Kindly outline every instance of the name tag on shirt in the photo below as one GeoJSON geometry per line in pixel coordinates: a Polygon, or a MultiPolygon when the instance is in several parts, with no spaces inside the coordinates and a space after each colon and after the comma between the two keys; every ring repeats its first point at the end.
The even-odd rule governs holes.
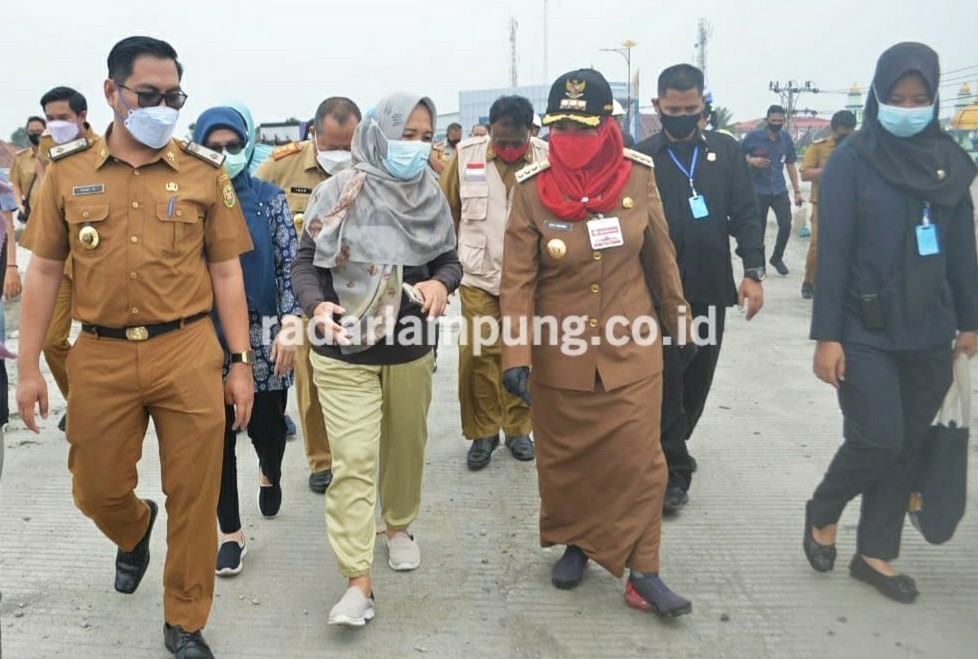
{"type": "Polygon", "coordinates": [[[486,168],[485,163],[470,163],[466,165],[464,176],[466,182],[486,182],[486,168]]]}
{"type": "Polygon", "coordinates": [[[928,224],[926,225],[918,225],[916,228],[916,233],[918,253],[921,257],[936,255],[940,254],[940,249],[936,224],[928,224]]]}
{"type": "Polygon", "coordinates": [[[294,194],[312,194],[312,188],[301,187],[291,187],[290,191],[294,194]]]}
{"type": "Polygon", "coordinates": [[[689,198],[688,200],[693,217],[698,220],[708,217],[709,213],[705,198],[701,195],[697,195],[689,198]]]}
{"type": "Polygon", "coordinates": [[[592,249],[597,250],[621,246],[624,244],[623,234],[618,217],[611,217],[609,218],[598,218],[587,222],[587,226],[592,249]]]}
{"type": "Polygon", "coordinates": [[[553,220],[545,220],[544,223],[544,228],[550,230],[568,232],[573,230],[573,226],[570,222],[566,222],[553,220]]]}
{"type": "Polygon", "coordinates": [[[91,184],[93,185],[77,186],[72,188],[72,196],[83,196],[97,194],[102,194],[104,191],[104,184],[91,184]]]}

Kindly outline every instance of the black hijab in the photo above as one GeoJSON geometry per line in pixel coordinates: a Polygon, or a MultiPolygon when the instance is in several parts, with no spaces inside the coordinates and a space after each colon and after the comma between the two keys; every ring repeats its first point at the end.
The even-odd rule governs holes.
{"type": "Polygon", "coordinates": [[[884,180],[922,202],[927,201],[937,206],[954,207],[969,193],[970,186],[976,175],[976,167],[970,156],[940,127],[938,94],[940,74],[938,54],[922,43],[904,42],[889,48],[879,57],[871,89],[867,96],[862,129],[848,141],[852,147],[884,180]],[[905,75],[914,71],[923,77],[931,98],[935,100],[935,111],[931,123],[919,134],[906,138],[894,136],[884,129],[878,120],[879,104],[876,96],[885,103],[899,80],[905,75]]]}

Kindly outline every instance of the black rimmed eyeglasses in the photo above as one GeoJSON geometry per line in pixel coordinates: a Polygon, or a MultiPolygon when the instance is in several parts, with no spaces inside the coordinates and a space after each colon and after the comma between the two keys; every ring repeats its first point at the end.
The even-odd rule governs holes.
{"type": "Polygon", "coordinates": [[[148,91],[142,91],[133,89],[119,83],[115,83],[118,88],[127,90],[136,95],[138,106],[142,108],[153,107],[158,106],[162,100],[169,107],[178,110],[182,108],[189,96],[182,91],[161,92],[156,90],[148,91]]]}

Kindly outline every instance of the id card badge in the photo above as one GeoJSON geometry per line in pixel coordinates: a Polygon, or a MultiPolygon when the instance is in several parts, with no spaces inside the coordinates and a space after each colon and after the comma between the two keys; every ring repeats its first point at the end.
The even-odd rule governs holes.
{"type": "Polygon", "coordinates": [[[936,224],[926,224],[916,226],[916,234],[918,253],[921,257],[936,255],[940,254],[940,249],[936,224]]]}
{"type": "Polygon", "coordinates": [[[587,227],[591,246],[593,250],[599,250],[614,247],[622,246],[624,243],[623,235],[619,220],[617,217],[602,218],[587,221],[587,227]]]}
{"type": "Polygon", "coordinates": [[[708,208],[705,199],[702,195],[696,195],[688,198],[689,205],[694,219],[700,220],[706,218],[709,214],[708,208]]]}

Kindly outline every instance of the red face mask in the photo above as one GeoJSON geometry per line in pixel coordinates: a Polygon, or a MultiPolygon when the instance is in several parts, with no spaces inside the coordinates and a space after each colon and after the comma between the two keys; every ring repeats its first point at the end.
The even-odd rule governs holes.
{"type": "Polygon", "coordinates": [[[572,170],[582,169],[592,161],[600,150],[603,144],[603,140],[600,134],[593,134],[581,132],[557,131],[551,131],[549,140],[551,150],[556,152],[561,160],[572,170]]]}
{"type": "Polygon", "coordinates": [[[500,159],[509,164],[511,164],[523,159],[528,150],[530,145],[529,142],[524,142],[521,146],[517,147],[504,148],[493,145],[493,149],[495,153],[500,159]]]}

